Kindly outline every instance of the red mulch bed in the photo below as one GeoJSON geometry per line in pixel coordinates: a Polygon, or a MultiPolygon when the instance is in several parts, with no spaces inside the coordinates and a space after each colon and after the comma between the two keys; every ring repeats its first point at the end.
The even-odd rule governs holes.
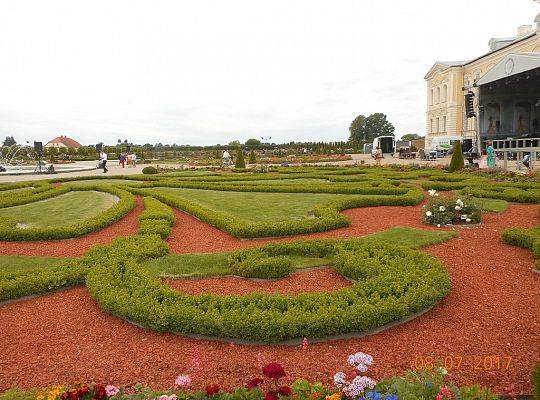
{"type": "Polygon", "coordinates": [[[12,255],[62,257],[80,257],[96,244],[104,244],[109,243],[117,237],[131,235],[136,233],[138,229],[138,216],[144,209],[142,201],[138,196],[136,199],[137,205],[131,212],[115,223],[101,230],[76,238],[52,241],[15,242],[5,241],[0,241],[0,255],[12,255]]]}
{"type": "MultiPolygon", "coordinates": [[[[534,261],[530,251],[503,244],[500,233],[509,226],[529,227],[538,224],[538,205],[512,205],[504,214],[485,214],[485,224],[477,228],[461,229],[461,236],[427,250],[445,262],[452,277],[453,288],[449,296],[429,312],[412,321],[370,337],[315,344],[302,351],[299,347],[275,346],[243,346],[189,338],[142,329],[102,312],[85,288],[77,288],[0,307],[0,390],[16,385],[20,387],[43,386],[56,383],[73,383],[91,381],[131,385],[139,382],[165,388],[172,386],[175,376],[181,373],[191,373],[197,388],[211,382],[218,382],[225,387],[243,384],[258,371],[257,354],[262,353],[267,361],[278,361],[283,363],[290,376],[328,382],[336,371],[345,367],[346,355],[359,350],[372,354],[376,360],[369,374],[376,378],[402,372],[414,366],[419,356],[452,357],[455,366],[461,356],[459,368],[450,371],[452,379],[459,384],[481,383],[501,392],[514,384],[517,391],[531,392],[530,376],[534,362],[540,359],[540,284],[539,276],[531,271],[534,261]],[[509,368],[487,370],[484,361],[494,355],[512,358],[509,368]],[[197,367],[194,358],[198,358],[203,366],[197,367]]],[[[418,207],[376,207],[350,210],[346,212],[354,221],[350,227],[309,237],[341,237],[364,234],[396,226],[421,226],[418,207]]],[[[169,242],[176,252],[219,251],[261,243],[237,240],[187,216],[182,216],[169,242]]]]}
{"type": "Polygon", "coordinates": [[[189,294],[196,295],[204,293],[211,293],[223,295],[240,294],[247,294],[255,292],[293,294],[297,294],[309,292],[320,292],[337,290],[351,286],[353,284],[330,268],[323,269],[313,269],[294,273],[287,277],[277,280],[263,281],[231,276],[194,279],[166,279],[165,282],[170,286],[178,290],[189,294]]]}

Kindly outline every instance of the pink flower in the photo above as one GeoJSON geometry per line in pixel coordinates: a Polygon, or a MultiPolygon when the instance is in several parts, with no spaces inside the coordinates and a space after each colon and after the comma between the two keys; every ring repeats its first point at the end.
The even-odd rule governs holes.
{"type": "Polygon", "coordinates": [[[192,381],[189,375],[179,375],[175,380],[175,385],[176,387],[185,389],[190,387],[192,382],[192,381]]]}
{"type": "Polygon", "coordinates": [[[306,350],[308,348],[309,344],[308,339],[306,338],[304,338],[302,344],[302,350],[306,350]]]}
{"type": "Polygon", "coordinates": [[[168,396],[166,395],[162,395],[157,399],[160,400],[177,400],[177,396],[174,394],[172,394],[168,396]]]}
{"type": "Polygon", "coordinates": [[[265,357],[263,353],[258,353],[256,357],[257,359],[258,366],[262,369],[265,364],[265,357]]]}
{"type": "Polygon", "coordinates": [[[111,397],[114,396],[119,393],[119,389],[116,387],[112,385],[107,385],[105,388],[105,390],[107,397],[111,397]]]}

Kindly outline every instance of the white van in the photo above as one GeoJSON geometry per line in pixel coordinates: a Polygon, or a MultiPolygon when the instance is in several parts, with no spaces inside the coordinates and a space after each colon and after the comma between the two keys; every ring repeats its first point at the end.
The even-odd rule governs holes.
{"type": "Polygon", "coordinates": [[[372,155],[375,155],[376,151],[379,146],[384,154],[394,154],[395,152],[395,137],[393,136],[380,136],[373,139],[372,155]]]}
{"type": "Polygon", "coordinates": [[[427,151],[447,151],[451,149],[456,141],[462,141],[463,138],[460,136],[437,136],[431,137],[426,137],[426,142],[425,146],[427,151]]]}

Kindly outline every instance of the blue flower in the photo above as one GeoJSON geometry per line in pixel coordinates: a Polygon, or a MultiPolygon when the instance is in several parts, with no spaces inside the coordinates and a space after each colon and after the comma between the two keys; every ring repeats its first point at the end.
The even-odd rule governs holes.
{"type": "Polygon", "coordinates": [[[391,395],[387,395],[385,399],[386,400],[398,400],[398,396],[395,394],[389,394],[391,395]]]}
{"type": "Polygon", "coordinates": [[[367,399],[372,400],[382,400],[382,396],[379,392],[375,391],[369,391],[371,392],[367,392],[366,395],[367,399]]]}

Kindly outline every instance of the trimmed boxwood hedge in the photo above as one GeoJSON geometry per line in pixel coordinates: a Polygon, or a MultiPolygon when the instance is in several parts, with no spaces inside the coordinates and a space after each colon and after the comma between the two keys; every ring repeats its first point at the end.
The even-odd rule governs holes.
{"type": "Polygon", "coordinates": [[[540,270],[540,227],[536,227],[528,229],[524,228],[509,228],[504,231],[502,236],[504,241],[509,244],[512,245],[529,249],[533,252],[533,256],[535,257],[536,261],[536,269],[540,270]]]}
{"type": "Polygon", "coordinates": [[[368,196],[352,196],[348,199],[340,199],[315,207],[313,211],[316,218],[309,219],[268,222],[248,223],[228,215],[206,208],[186,199],[179,198],[147,189],[135,188],[125,188],[133,193],[145,196],[151,196],[170,206],[183,210],[212,225],[237,237],[244,238],[273,237],[325,231],[350,225],[350,219],[339,212],[343,210],[358,207],[390,205],[416,205],[424,198],[421,190],[414,188],[409,188],[405,195],[395,196],[374,195],[368,196]]]}
{"type": "Polygon", "coordinates": [[[300,243],[273,245],[266,248],[271,255],[275,251],[302,254],[334,254],[338,260],[338,269],[351,278],[362,276],[352,287],[329,293],[308,293],[297,296],[255,293],[247,295],[221,296],[210,294],[193,296],[178,292],[167,286],[123,251],[110,250],[99,254],[102,259],[96,262],[87,275],[87,285],[91,294],[106,311],[149,328],[162,331],[264,342],[275,342],[304,337],[316,338],[346,333],[365,332],[385,324],[402,319],[431,306],[447,294],[450,288],[449,276],[442,264],[435,258],[421,252],[397,246],[358,241],[313,241],[300,243]]]}
{"type": "Polygon", "coordinates": [[[291,258],[283,256],[270,256],[262,249],[258,248],[256,249],[245,249],[234,252],[228,257],[228,262],[232,272],[236,275],[248,278],[260,278],[264,279],[281,278],[289,275],[293,270],[291,258]]]}
{"type": "Polygon", "coordinates": [[[56,196],[74,190],[81,191],[92,190],[106,192],[119,197],[119,201],[110,208],[95,216],[74,224],[57,227],[18,229],[12,220],[6,219],[0,220],[0,240],[15,241],[52,240],[70,238],[84,235],[96,231],[105,227],[120,219],[135,207],[135,197],[130,193],[114,186],[106,185],[87,185],[75,188],[67,186],[58,187],[46,192],[38,193],[41,195],[51,192],[56,196]]]}
{"type": "Polygon", "coordinates": [[[44,186],[40,186],[33,189],[15,192],[3,193],[0,192],[0,208],[4,208],[22,205],[55,197],[70,191],[70,187],[55,187],[48,185],[44,186]]]}

